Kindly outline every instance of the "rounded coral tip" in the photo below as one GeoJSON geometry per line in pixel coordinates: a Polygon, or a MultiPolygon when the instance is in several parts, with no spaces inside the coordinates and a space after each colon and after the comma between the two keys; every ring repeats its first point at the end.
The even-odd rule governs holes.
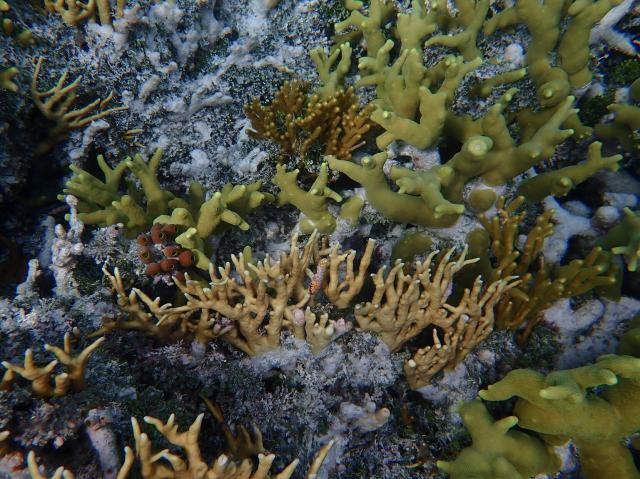
{"type": "Polygon", "coordinates": [[[136,240],[137,244],[142,245],[140,246],[145,246],[149,244],[150,244],[150,238],[145,234],[139,234],[136,240]]]}
{"type": "Polygon", "coordinates": [[[178,259],[180,263],[183,267],[187,267],[192,266],[195,262],[195,257],[193,252],[189,250],[184,250],[186,251],[183,251],[179,254],[178,259]]]}
{"type": "Polygon", "coordinates": [[[173,245],[169,245],[171,246],[167,246],[163,251],[163,255],[164,253],[165,257],[172,258],[177,256],[181,253],[182,249],[180,247],[173,245]]]}
{"type": "Polygon", "coordinates": [[[175,270],[177,266],[178,263],[179,262],[172,258],[164,258],[160,263],[160,268],[165,272],[170,272],[175,270]]]}
{"type": "Polygon", "coordinates": [[[145,274],[146,274],[150,276],[154,276],[160,273],[161,272],[161,268],[160,264],[156,263],[152,263],[148,264],[145,270],[145,274]]]}
{"type": "Polygon", "coordinates": [[[138,251],[138,256],[142,262],[146,264],[151,262],[152,260],[152,254],[151,249],[147,246],[141,246],[138,251]]]}

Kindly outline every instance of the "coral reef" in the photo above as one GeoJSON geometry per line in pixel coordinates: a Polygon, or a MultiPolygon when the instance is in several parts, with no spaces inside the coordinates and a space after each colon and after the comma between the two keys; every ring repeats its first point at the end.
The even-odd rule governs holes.
{"type": "Polygon", "coordinates": [[[640,170],[637,165],[640,88],[638,4],[632,0],[515,0],[507,3],[482,0],[0,0],[0,353],[0,477],[107,478],[368,478],[403,479],[457,477],[636,477],[638,355],[640,170]]]}

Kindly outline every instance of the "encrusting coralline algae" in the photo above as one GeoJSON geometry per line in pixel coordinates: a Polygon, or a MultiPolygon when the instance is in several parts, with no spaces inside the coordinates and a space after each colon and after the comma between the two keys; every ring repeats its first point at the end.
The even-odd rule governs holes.
{"type": "Polygon", "coordinates": [[[640,369],[640,212],[640,117],[639,4],[631,0],[517,0],[506,4],[484,0],[0,0],[0,194],[4,205],[0,235],[0,478],[122,479],[417,478],[639,477],[636,463],[640,369]]]}

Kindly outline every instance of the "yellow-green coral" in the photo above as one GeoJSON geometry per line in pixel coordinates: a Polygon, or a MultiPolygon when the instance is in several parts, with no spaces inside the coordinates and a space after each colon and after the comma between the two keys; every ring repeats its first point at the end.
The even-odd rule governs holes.
{"type": "Polygon", "coordinates": [[[12,80],[18,75],[18,69],[15,67],[10,67],[0,71],[0,88],[10,91],[15,93],[19,91],[19,85],[12,80]]]}
{"type": "Polygon", "coordinates": [[[69,84],[65,85],[68,75],[68,71],[64,71],[53,88],[42,91],[38,90],[38,82],[44,61],[44,57],[40,57],[37,61],[31,83],[31,97],[34,103],[43,116],[53,124],[49,129],[47,138],[43,140],[36,150],[37,154],[43,154],[47,152],[57,143],[67,138],[70,130],[81,128],[96,120],[100,119],[119,111],[126,110],[126,106],[106,108],[113,97],[113,93],[102,99],[97,99],[81,108],[71,110],[78,96],[76,91],[82,79],[81,75],[69,84]]]}
{"type": "Polygon", "coordinates": [[[462,451],[455,461],[437,463],[453,479],[524,479],[540,473],[554,474],[560,470],[560,461],[551,447],[571,441],[580,453],[581,475],[586,479],[600,479],[606,477],[625,479],[636,479],[640,473],[624,440],[630,435],[640,430],[640,359],[636,357],[640,322],[637,317],[621,341],[618,354],[602,356],[594,364],[568,370],[554,371],[547,375],[528,369],[520,369],[509,372],[502,380],[479,392],[480,397],[486,401],[502,401],[517,397],[512,416],[494,421],[479,400],[464,405],[459,412],[472,437],[472,445],[462,451]],[[508,431],[517,424],[524,432],[508,431]]]}
{"type": "Polygon", "coordinates": [[[625,217],[604,236],[599,239],[597,244],[603,248],[609,250],[615,254],[620,254],[624,256],[629,271],[637,271],[638,263],[640,259],[640,211],[633,211],[629,208],[625,208],[625,217]]]}
{"type": "MultiPolygon", "coordinates": [[[[597,137],[604,140],[612,140],[623,148],[627,152],[636,154],[640,148],[640,142],[637,135],[640,128],[640,106],[635,105],[631,103],[612,103],[607,108],[613,115],[613,120],[608,122],[604,121],[596,125],[594,132],[597,137]]],[[[629,86],[630,100],[640,101],[640,77],[629,86]]]]}
{"type": "Polygon", "coordinates": [[[194,181],[189,188],[190,200],[178,198],[161,186],[157,178],[157,172],[163,153],[163,149],[157,149],[147,163],[140,153],[125,159],[111,169],[101,154],[97,157],[98,165],[104,176],[103,181],[74,165],[69,166],[74,174],[62,192],[78,197],[78,216],[81,222],[103,226],[122,224],[126,235],[130,237],[149,229],[154,222],[176,224],[185,230],[183,238],[184,246],[190,249],[203,250],[202,240],[214,233],[223,230],[225,225],[235,225],[246,231],[248,226],[243,217],[264,202],[274,200],[273,196],[259,191],[261,183],[235,186],[228,184],[219,192],[214,193],[210,200],[205,201],[205,189],[194,181]],[[127,181],[127,194],[121,194],[120,189],[124,172],[129,170],[141,184],[142,191],[138,190],[133,182],[127,181]]]}
{"type": "Polygon", "coordinates": [[[452,479],[526,479],[538,474],[557,472],[559,461],[547,447],[534,437],[513,429],[518,423],[517,416],[509,416],[499,420],[494,420],[479,399],[462,405],[459,412],[463,422],[471,436],[472,444],[461,452],[453,462],[438,461],[436,465],[452,479]]]}
{"type": "Polygon", "coordinates": [[[454,224],[460,213],[459,205],[455,205],[443,198],[439,191],[438,172],[434,173],[433,188],[429,188],[429,185],[420,185],[420,193],[416,195],[393,191],[390,186],[383,170],[387,157],[387,153],[380,153],[363,158],[359,164],[330,157],[326,157],[330,167],[345,174],[362,185],[366,192],[367,199],[371,205],[385,217],[397,222],[436,227],[444,227],[454,224]]]}
{"type": "Polygon", "coordinates": [[[327,164],[323,162],[318,176],[308,191],[304,191],[298,184],[297,180],[299,169],[287,172],[283,164],[276,165],[277,172],[272,181],[281,189],[277,197],[279,206],[291,204],[301,211],[304,215],[299,224],[302,233],[309,234],[316,230],[322,233],[332,233],[336,226],[335,218],[328,209],[328,199],[338,202],[342,200],[341,196],[327,186],[328,178],[327,164]]]}
{"type": "Polygon", "coordinates": [[[564,196],[575,186],[585,181],[598,171],[602,169],[608,169],[612,171],[617,171],[619,167],[619,163],[622,159],[622,155],[615,155],[608,157],[602,157],[602,144],[599,142],[593,142],[589,147],[588,155],[586,161],[578,165],[574,165],[542,173],[522,182],[518,188],[517,194],[525,196],[528,201],[537,202],[542,201],[546,196],[553,195],[559,197],[564,196]]]}

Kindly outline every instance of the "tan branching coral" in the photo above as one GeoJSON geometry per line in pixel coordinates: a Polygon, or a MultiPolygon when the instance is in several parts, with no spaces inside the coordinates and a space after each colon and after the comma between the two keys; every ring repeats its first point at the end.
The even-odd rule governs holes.
{"type": "Polygon", "coordinates": [[[311,316],[305,317],[304,309],[312,299],[312,293],[305,283],[306,277],[313,277],[311,267],[323,258],[327,259],[329,266],[320,284],[322,291],[340,308],[344,308],[361,289],[373,252],[373,240],[367,247],[355,274],[355,252],[340,253],[336,247],[330,248],[318,241],[317,233],[313,232],[303,247],[299,247],[297,235],[292,236],[290,250],[274,261],[268,256],[262,261],[252,262],[243,254],[235,255],[222,267],[209,266],[210,283],[206,285],[188,278],[184,281],[175,280],[178,289],[184,295],[185,305],[161,304],[160,298],[152,299],[143,292],[135,288],[127,294],[118,270],[111,274],[105,267],[104,271],[116,293],[119,307],[127,314],[128,318],[107,319],[94,335],[99,335],[115,329],[137,330],[165,341],[174,341],[185,338],[204,343],[220,337],[251,356],[279,348],[282,329],[291,329],[299,337],[305,337],[316,351],[326,338],[327,328],[331,330],[330,339],[343,329],[341,321],[332,322],[322,316],[319,321],[323,334],[316,334],[315,317],[310,325],[312,333],[308,335],[305,328],[311,316]],[[300,321],[300,311],[304,325],[300,321]]]}
{"type": "MultiPolygon", "coordinates": [[[[275,458],[273,454],[258,454],[258,467],[254,473],[252,460],[246,459],[239,463],[232,462],[225,454],[221,455],[209,465],[203,460],[198,443],[199,434],[204,414],[200,414],[186,432],[178,432],[178,427],[175,423],[175,416],[171,415],[166,423],[158,419],[150,417],[144,417],[145,422],[154,426],[171,444],[184,450],[186,459],[165,449],[158,453],[152,453],[152,445],[147,434],[142,432],[136,419],[132,417],[132,423],[137,454],[140,462],[143,479],[158,479],[171,478],[192,479],[209,478],[232,479],[289,479],[300,461],[294,460],[282,471],[274,476],[269,473],[272,464],[275,458]]],[[[330,442],[321,448],[309,469],[305,477],[311,479],[315,478],[321,466],[334,442],[330,442]]]]}
{"type": "Polygon", "coordinates": [[[44,58],[40,57],[37,61],[31,84],[31,96],[36,106],[46,119],[51,121],[52,125],[48,132],[48,137],[38,146],[38,153],[45,153],[57,143],[65,139],[70,130],[81,128],[96,120],[101,119],[118,111],[127,110],[126,106],[106,108],[109,103],[113,98],[113,93],[102,99],[97,99],[85,106],[74,110],[70,110],[77,98],[77,89],[82,79],[82,76],[77,77],[74,81],[65,86],[68,75],[67,70],[62,74],[55,86],[48,90],[40,91],[37,85],[42,68],[44,58]]]}
{"type": "Polygon", "coordinates": [[[247,428],[241,424],[236,425],[236,431],[235,435],[227,423],[221,408],[216,402],[202,395],[201,396],[207,408],[216,421],[221,427],[227,446],[225,453],[230,456],[232,460],[243,460],[262,453],[266,451],[264,445],[261,431],[255,425],[252,429],[253,435],[247,428]]]}
{"type": "Polygon", "coordinates": [[[309,307],[305,310],[299,309],[294,310],[291,324],[291,328],[295,337],[307,341],[313,353],[318,353],[327,347],[336,338],[350,329],[351,323],[347,323],[343,318],[336,320],[330,320],[327,313],[323,313],[317,318],[316,314],[312,312],[309,307]]]}
{"type": "Polygon", "coordinates": [[[364,283],[374,250],[375,245],[375,241],[370,239],[367,243],[358,267],[357,274],[355,274],[354,263],[356,253],[354,250],[344,253],[339,252],[337,243],[330,249],[327,256],[329,262],[327,274],[328,280],[323,288],[323,292],[336,307],[343,309],[348,307],[351,303],[355,295],[359,293],[364,283]],[[344,264],[344,275],[339,274],[344,264]]]}
{"type": "Polygon", "coordinates": [[[270,104],[262,106],[257,98],[244,107],[245,113],[251,122],[252,129],[247,132],[252,138],[269,140],[278,144],[284,156],[296,156],[302,167],[308,153],[318,145],[320,152],[326,155],[333,155],[344,160],[351,159],[352,152],[364,144],[363,138],[373,124],[369,118],[373,110],[372,106],[360,107],[358,98],[353,89],[339,90],[323,99],[317,94],[308,96],[302,83],[298,81],[284,82],[270,104]]]}
{"type": "Polygon", "coordinates": [[[116,295],[119,308],[127,314],[127,318],[104,319],[102,328],[95,332],[90,336],[97,336],[116,329],[139,331],[163,341],[175,341],[185,338],[192,338],[201,343],[206,343],[229,331],[229,326],[225,327],[219,321],[219,315],[207,308],[197,309],[191,307],[181,306],[175,307],[170,304],[160,305],[160,297],[153,300],[139,289],[134,288],[127,294],[118,268],[111,274],[105,266],[103,271],[116,295]]]}
{"type": "MultiPolygon", "coordinates": [[[[135,459],[133,451],[128,446],[125,450],[125,459],[123,464],[116,476],[115,479],[126,479],[128,476],[135,459]]],[[[40,468],[37,462],[34,451],[29,451],[27,458],[28,469],[31,479],[47,479],[49,478],[40,472],[40,468]]],[[[59,466],[51,477],[51,479],[75,479],[75,475],[70,471],[61,466],[59,466]]]]}
{"type": "MultiPolygon", "coordinates": [[[[112,22],[111,9],[109,0],[87,0],[84,3],[78,0],[45,0],[45,11],[58,13],[66,24],[70,26],[76,26],[88,20],[95,20],[96,15],[102,25],[111,25],[112,22]]],[[[121,18],[124,14],[124,10],[125,0],[117,0],[116,7],[116,17],[121,18]]]]}
{"type": "Polygon", "coordinates": [[[443,255],[432,272],[432,264],[438,252],[431,252],[424,261],[415,263],[413,272],[408,274],[403,271],[404,264],[398,260],[389,273],[385,275],[385,267],[380,268],[373,278],[375,289],[373,296],[368,302],[357,305],[354,312],[356,320],[361,329],[376,332],[392,351],[398,351],[405,343],[418,335],[430,325],[444,331],[455,330],[460,322],[467,323],[472,322],[493,323],[493,306],[505,292],[516,285],[515,277],[510,277],[491,282],[489,286],[483,290],[481,281],[477,281],[471,291],[466,291],[462,300],[457,306],[449,305],[447,301],[452,288],[454,274],[461,270],[464,266],[475,263],[478,259],[466,260],[466,249],[454,260],[450,260],[453,253],[453,249],[443,255]]]}
{"type": "Polygon", "coordinates": [[[16,374],[31,382],[31,389],[35,395],[46,398],[54,396],[63,396],[72,391],[77,392],[85,388],[85,381],[84,377],[87,363],[91,355],[103,342],[105,338],[100,338],[85,348],[77,355],[72,355],[71,336],[67,333],[64,338],[64,344],[62,348],[46,344],[44,349],[52,353],[58,358],[41,367],[36,365],[31,348],[26,350],[23,366],[15,365],[5,361],[1,363],[7,370],[3,378],[0,389],[7,390],[12,386],[16,378],[16,374]],[[51,384],[51,377],[59,364],[63,365],[65,372],[54,375],[54,385],[51,384]]]}
{"type": "MultiPolygon", "coordinates": [[[[165,449],[154,454],[149,436],[143,432],[136,418],[131,419],[136,451],[129,447],[124,448],[125,457],[115,479],[127,479],[137,458],[143,479],[290,479],[300,460],[294,460],[279,473],[274,475],[269,472],[276,455],[259,453],[257,467],[254,472],[254,462],[247,457],[236,462],[223,453],[209,464],[203,459],[199,446],[199,436],[204,414],[200,414],[186,431],[180,432],[173,413],[165,423],[153,417],[145,417],[144,421],[152,426],[173,446],[172,451],[165,449]],[[175,451],[176,447],[183,451],[184,457],[175,451]]],[[[332,440],[319,450],[305,475],[305,479],[315,479],[333,444],[332,440]]],[[[28,455],[28,469],[32,479],[48,479],[40,471],[34,452],[30,451],[28,455]]],[[[55,472],[51,479],[75,479],[74,474],[61,466],[55,472]]]]}
{"type": "Polygon", "coordinates": [[[455,321],[447,328],[442,330],[443,341],[439,339],[439,331],[434,328],[433,333],[433,345],[419,349],[411,359],[404,364],[404,370],[407,380],[412,388],[416,389],[428,384],[432,377],[441,370],[450,370],[458,364],[492,332],[495,318],[494,309],[497,302],[511,289],[516,287],[517,283],[513,277],[491,283],[489,287],[484,290],[482,280],[478,276],[471,290],[466,289],[460,303],[455,308],[451,308],[455,321]]]}
{"type": "Polygon", "coordinates": [[[521,276],[521,285],[509,291],[496,306],[496,326],[502,329],[521,330],[518,337],[520,342],[526,341],[535,326],[542,320],[544,311],[559,299],[580,295],[600,286],[609,286],[615,283],[614,273],[607,258],[601,254],[602,248],[594,248],[583,260],[574,260],[563,266],[546,265],[542,252],[545,239],[553,234],[554,228],[552,221],[554,210],[549,210],[537,217],[535,225],[528,233],[522,245],[518,247],[521,226],[525,218],[525,213],[515,213],[524,201],[524,197],[519,197],[506,205],[504,198],[499,198],[497,206],[498,212],[496,216],[489,218],[483,214],[479,218],[487,233],[478,232],[476,248],[485,252],[488,244],[495,260],[495,267],[485,260],[485,276],[493,281],[513,275],[521,276]]]}

